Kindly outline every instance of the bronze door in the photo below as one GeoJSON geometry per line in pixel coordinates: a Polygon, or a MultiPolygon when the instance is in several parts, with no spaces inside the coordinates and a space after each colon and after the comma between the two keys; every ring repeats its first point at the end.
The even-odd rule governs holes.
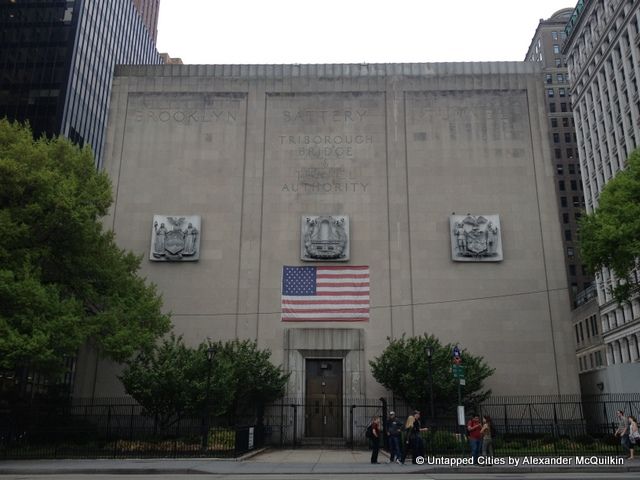
{"type": "Polygon", "coordinates": [[[310,437],[342,437],[342,360],[314,359],[306,359],[306,366],[305,436],[310,437]]]}

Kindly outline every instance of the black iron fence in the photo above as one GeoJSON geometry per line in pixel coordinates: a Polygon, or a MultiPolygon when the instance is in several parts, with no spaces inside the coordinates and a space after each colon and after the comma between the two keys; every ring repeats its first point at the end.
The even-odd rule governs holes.
{"type": "MultiPolygon", "coordinates": [[[[308,406],[302,398],[286,398],[249,413],[245,417],[224,418],[195,415],[158,418],[149,415],[129,397],[108,399],[77,400],[62,405],[40,404],[0,409],[0,458],[236,457],[264,445],[285,448],[315,447],[336,448],[367,448],[365,430],[374,415],[385,418],[392,409],[403,422],[414,408],[394,398],[385,399],[346,398],[326,411],[316,404],[308,406]],[[313,415],[321,417],[320,423],[311,424],[313,415]]],[[[468,414],[472,411],[492,417],[496,432],[493,443],[497,455],[605,455],[621,453],[618,439],[613,435],[617,426],[616,410],[639,417],[640,411],[640,394],[603,395],[592,396],[543,396],[493,397],[479,405],[465,407],[468,414]]],[[[455,407],[439,405],[434,419],[423,409],[423,424],[430,428],[424,435],[427,454],[468,455],[466,432],[455,417],[455,407]]]]}
{"type": "MultiPolygon", "coordinates": [[[[493,443],[494,449],[505,455],[549,455],[612,454],[621,453],[619,439],[614,436],[617,425],[616,410],[623,410],[626,415],[638,416],[640,412],[640,394],[604,394],[592,396],[569,395],[555,396],[517,396],[493,397],[478,405],[466,406],[466,413],[475,412],[482,416],[489,415],[492,419],[496,433],[493,443]]],[[[374,415],[385,418],[392,409],[403,422],[415,409],[398,399],[383,399],[345,398],[340,407],[343,426],[340,435],[310,435],[305,423],[309,410],[317,407],[307,404],[300,398],[289,398],[265,408],[265,443],[272,446],[293,448],[309,446],[366,448],[368,441],[365,436],[366,428],[374,415]]],[[[428,452],[435,454],[468,454],[468,448],[465,428],[459,425],[455,413],[455,406],[437,405],[435,418],[431,418],[428,411],[422,410],[423,424],[429,427],[429,431],[423,434],[428,452]]]]}
{"type": "Polygon", "coordinates": [[[201,457],[236,457],[262,445],[263,439],[263,430],[256,422],[256,418],[207,418],[206,414],[179,416],[161,419],[147,414],[142,407],[129,398],[118,398],[87,400],[74,400],[71,404],[61,405],[36,404],[25,406],[0,409],[0,458],[82,458],[201,457]]]}

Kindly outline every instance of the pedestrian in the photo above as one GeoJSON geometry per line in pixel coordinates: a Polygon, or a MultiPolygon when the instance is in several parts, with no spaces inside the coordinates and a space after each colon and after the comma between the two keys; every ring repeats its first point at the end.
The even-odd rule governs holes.
{"type": "Polygon", "coordinates": [[[402,423],[396,418],[394,410],[389,413],[386,431],[388,439],[390,458],[390,463],[394,462],[399,463],[402,455],[400,445],[401,441],[402,423]]]}
{"type": "Polygon", "coordinates": [[[404,446],[401,459],[401,463],[404,464],[405,460],[411,450],[413,456],[414,455],[413,451],[414,443],[412,438],[413,434],[413,426],[415,419],[413,415],[409,415],[406,419],[404,427],[404,446]]]}
{"type": "Polygon", "coordinates": [[[631,415],[628,417],[629,429],[629,439],[630,443],[629,452],[630,454],[629,459],[634,459],[634,450],[636,445],[640,444],[640,432],[638,424],[636,418],[631,415]]]}
{"type": "Polygon", "coordinates": [[[480,431],[482,435],[482,456],[485,457],[489,456],[493,457],[494,455],[493,443],[494,429],[491,417],[488,415],[484,415],[482,418],[482,426],[480,431]]]}
{"type": "Polygon", "coordinates": [[[369,438],[369,446],[372,451],[371,458],[371,464],[378,464],[378,457],[380,445],[380,416],[373,416],[371,423],[371,435],[369,438]]]}
{"type": "Polygon", "coordinates": [[[404,463],[409,450],[411,450],[412,456],[412,463],[417,465],[417,457],[424,457],[424,444],[421,434],[421,432],[429,431],[427,427],[422,427],[420,419],[421,415],[420,411],[416,410],[413,415],[408,418],[405,428],[407,439],[405,442],[406,449],[402,457],[401,463],[404,463]],[[412,421],[409,423],[409,418],[412,421]]]}
{"type": "Polygon", "coordinates": [[[478,465],[478,460],[482,444],[482,434],[481,432],[482,426],[480,422],[480,418],[477,414],[473,414],[467,424],[467,429],[471,451],[472,460],[474,465],[478,465]]]}
{"type": "Polygon", "coordinates": [[[623,450],[623,454],[627,454],[630,456],[627,458],[631,458],[631,447],[629,433],[629,422],[627,418],[622,410],[617,410],[616,415],[618,418],[618,427],[615,432],[615,436],[620,438],[620,443],[623,450]]]}

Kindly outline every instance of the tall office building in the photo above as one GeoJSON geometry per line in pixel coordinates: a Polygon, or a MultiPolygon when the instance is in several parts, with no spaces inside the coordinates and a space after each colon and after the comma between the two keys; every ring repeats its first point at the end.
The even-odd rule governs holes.
{"type": "MultiPolygon", "coordinates": [[[[607,182],[626,166],[626,160],[631,151],[640,146],[640,103],[638,85],[640,77],[640,3],[636,0],[580,0],[565,29],[567,38],[562,51],[567,57],[577,134],[577,141],[584,186],[587,213],[597,208],[600,193],[607,182]]],[[[605,344],[607,368],[593,372],[591,383],[598,386],[598,390],[608,392],[638,391],[640,385],[640,298],[636,297],[629,304],[619,305],[613,298],[609,290],[618,280],[611,270],[604,269],[596,276],[598,301],[601,316],[602,338],[605,344]]]]}
{"type": "Polygon", "coordinates": [[[562,225],[562,236],[565,255],[565,261],[572,308],[577,307],[578,300],[585,296],[578,293],[589,289],[593,280],[580,260],[579,253],[577,249],[578,221],[584,209],[584,199],[580,168],[576,144],[576,135],[569,91],[569,79],[565,57],[561,54],[561,46],[565,38],[564,28],[573,13],[573,8],[565,8],[556,12],[547,20],[541,19],[526,55],[525,61],[541,62],[542,66],[546,103],[553,166],[555,175],[559,214],[562,225]]]}
{"type": "Polygon", "coordinates": [[[132,0],[82,0],[68,1],[48,0],[44,1],[0,0],[0,117],[30,122],[36,136],[61,134],[80,144],[90,144],[96,155],[96,161],[100,161],[110,95],[113,70],[116,64],[162,63],[154,42],[157,2],[139,2],[143,10],[139,11],[132,0]]]}
{"type": "Polygon", "coordinates": [[[160,0],[133,0],[135,6],[142,17],[145,24],[155,44],[157,38],[157,27],[159,11],[160,0]]]}

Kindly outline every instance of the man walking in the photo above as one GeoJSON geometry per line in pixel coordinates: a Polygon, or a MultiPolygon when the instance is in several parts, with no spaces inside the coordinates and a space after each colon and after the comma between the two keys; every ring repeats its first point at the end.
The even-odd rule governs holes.
{"type": "Polygon", "coordinates": [[[396,462],[400,464],[401,454],[400,446],[401,440],[402,423],[398,421],[395,415],[395,412],[390,411],[386,430],[388,439],[390,458],[390,463],[396,462]]]}
{"type": "Polygon", "coordinates": [[[620,436],[620,443],[622,447],[623,451],[625,455],[629,456],[631,447],[630,438],[629,433],[630,435],[629,422],[622,410],[617,410],[616,415],[618,418],[618,427],[615,433],[616,437],[620,436]]]}

